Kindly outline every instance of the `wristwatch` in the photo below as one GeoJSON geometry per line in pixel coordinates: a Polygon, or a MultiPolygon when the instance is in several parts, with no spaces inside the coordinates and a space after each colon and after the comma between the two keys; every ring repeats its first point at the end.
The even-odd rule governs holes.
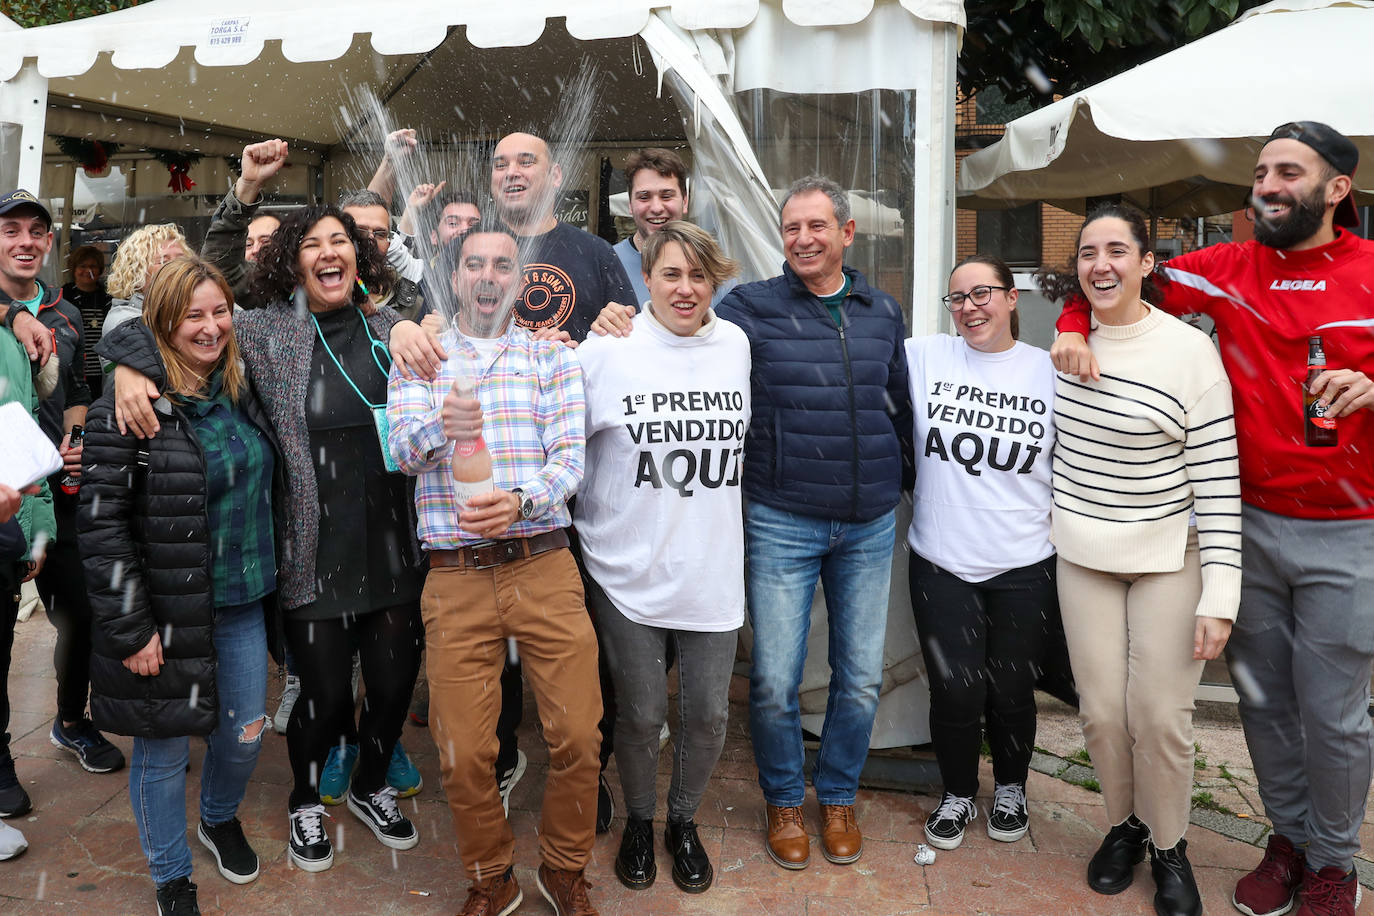
{"type": "Polygon", "coordinates": [[[532,499],[526,495],[521,488],[517,487],[510,491],[517,496],[519,503],[519,514],[522,519],[527,520],[533,516],[534,512],[534,504],[532,499]]]}

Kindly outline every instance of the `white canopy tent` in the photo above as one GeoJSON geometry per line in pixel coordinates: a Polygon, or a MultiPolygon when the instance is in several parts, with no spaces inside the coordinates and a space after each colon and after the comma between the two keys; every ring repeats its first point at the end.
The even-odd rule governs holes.
{"type": "Polygon", "coordinates": [[[1316,120],[1331,124],[1357,142],[1367,173],[1374,158],[1374,110],[1369,103],[1368,53],[1374,46],[1374,0],[1277,0],[1249,12],[1224,29],[1009,123],[1001,140],[963,159],[957,180],[960,207],[1008,207],[1039,200],[1082,213],[1085,198],[1120,193],[1154,216],[1207,216],[1241,209],[1248,191],[1257,151],[1275,126],[1290,120],[1316,120]]]}
{"type": "MultiPolygon", "coordinates": [[[[585,57],[594,61],[603,83],[603,104],[588,139],[606,151],[678,143],[691,147],[693,217],[711,225],[751,278],[775,275],[781,260],[772,190],[815,170],[830,174],[867,205],[866,226],[850,258],[898,298],[909,297],[914,333],[935,332],[944,311],[936,304],[953,257],[953,108],[958,31],[965,19],[961,0],[527,0],[518,11],[484,0],[309,0],[151,0],[139,6],[87,20],[0,33],[0,184],[25,186],[48,198],[71,198],[71,187],[50,187],[57,154],[45,134],[114,141],[129,147],[185,150],[204,154],[209,175],[228,177],[211,158],[233,156],[250,140],[280,136],[290,141],[297,194],[326,197],[364,172],[349,150],[350,119],[339,115],[350,93],[362,87],[376,96],[396,126],[434,127],[473,141],[525,125],[539,125],[556,106],[561,77],[585,57]]],[[[896,559],[883,701],[873,741],[878,748],[927,741],[926,697],[899,552],[896,559]]],[[[825,710],[825,627],[814,627],[802,707],[813,716],[825,710]]],[[[575,177],[595,190],[596,175],[575,177]]]]}

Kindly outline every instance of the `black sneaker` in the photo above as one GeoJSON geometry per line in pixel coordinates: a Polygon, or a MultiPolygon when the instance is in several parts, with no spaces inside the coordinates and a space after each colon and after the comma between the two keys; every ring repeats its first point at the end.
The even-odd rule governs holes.
{"type": "Polygon", "coordinates": [[[603,773],[598,774],[597,811],[596,815],[595,832],[600,835],[608,832],[615,815],[615,808],[612,793],[603,773]]]}
{"type": "MultiPolygon", "coordinates": [[[[18,817],[31,811],[31,801],[27,793],[19,782],[16,773],[13,760],[7,747],[0,752],[0,818],[18,817]]],[[[7,740],[8,736],[0,736],[7,740]]]]}
{"type": "Polygon", "coordinates": [[[647,889],[654,883],[657,873],[653,840],[652,824],[651,820],[628,816],[614,865],[615,874],[623,885],[633,890],[647,889]]]}
{"type": "Polygon", "coordinates": [[[323,825],[323,819],[328,816],[322,803],[299,807],[289,812],[289,831],[288,852],[290,861],[297,867],[308,872],[320,872],[332,867],[332,846],[323,825]]]}
{"type": "Polygon", "coordinates": [[[677,822],[670,818],[665,829],[665,844],[673,860],[672,877],[677,887],[687,893],[701,893],[709,889],[713,881],[713,868],[699,838],[697,826],[694,821],[677,822]]]}
{"type": "Polygon", "coordinates": [[[977,808],[972,798],[957,796],[945,791],[940,806],[928,817],[924,830],[926,836],[931,845],[943,850],[953,850],[962,843],[966,827],[977,817],[977,808]]]}
{"type": "Polygon", "coordinates": [[[1027,834],[1029,816],[1024,783],[996,784],[993,804],[988,814],[987,832],[990,838],[1003,842],[1015,842],[1027,834]]]}
{"type": "Polygon", "coordinates": [[[259,876],[259,859],[247,841],[240,822],[236,817],[219,825],[209,825],[202,818],[198,824],[197,835],[199,840],[215,857],[219,871],[229,881],[236,884],[248,884],[259,876]]]}
{"type": "Polygon", "coordinates": [[[84,718],[68,726],[63,726],[60,714],[54,721],[50,734],[50,741],[54,746],[67,750],[76,756],[85,770],[95,773],[108,773],[124,768],[125,759],[121,751],[111,743],[96,729],[91,720],[84,718]]]}
{"type": "Polygon", "coordinates": [[[500,771],[497,777],[497,784],[501,799],[503,808],[507,816],[509,815],[509,802],[512,791],[525,773],[527,766],[527,757],[522,751],[517,750],[515,763],[510,767],[500,771]]]}
{"type": "Polygon", "coordinates": [[[388,847],[401,850],[413,848],[419,841],[418,833],[412,822],[400,813],[396,800],[396,789],[385,784],[381,789],[363,798],[358,797],[351,788],[347,796],[347,807],[371,829],[379,842],[388,847]]]}
{"type": "Polygon", "coordinates": [[[156,894],[159,916],[199,916],[200,912],[197,900],[197,886],[186,877],[182,877],[158,886],[156,890],[156,894]]]}

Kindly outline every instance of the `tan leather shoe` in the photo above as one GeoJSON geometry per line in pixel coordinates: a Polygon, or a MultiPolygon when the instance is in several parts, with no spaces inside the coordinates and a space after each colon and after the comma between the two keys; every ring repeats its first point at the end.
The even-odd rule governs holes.
{"type": "Polygon", "coordinates": [[[518,909],[523,899],[523,895],[513,874],[513,869],[508,867],[504,873],[487,881],[471,885],[466,903],[459,916],[508,916],[518,909]]]}
{"type": "Polygon", "coordinates": [[[801,807],[783,807],[767,805],[768,825],[767,851],[772,861],[785,868],[795,870],[803,869],[809,864],[810,840],[803,822],[801,807]]]}
{"type": "Polygon", "coordinates": [[[850,864],[861,856],[863,839],[855,818],[854,805],[821,805],[821,811],[824,822],[822,833],[822,850],[825,858],[833,864],[850,864]]]}

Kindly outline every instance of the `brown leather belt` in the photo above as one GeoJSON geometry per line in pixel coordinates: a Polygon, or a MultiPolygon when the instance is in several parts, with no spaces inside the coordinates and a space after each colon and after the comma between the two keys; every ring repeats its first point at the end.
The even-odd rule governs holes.
{"type": "Polygon", "coordinates": [[[569,540],[565,529],[560,529],[526,538],[511,538],[468,547],[432,550],[428,554],[431,567],[460,567],[476,569],[487,569],[510,562],[529,558],[548,551],[569,546],[569,540]]]}

